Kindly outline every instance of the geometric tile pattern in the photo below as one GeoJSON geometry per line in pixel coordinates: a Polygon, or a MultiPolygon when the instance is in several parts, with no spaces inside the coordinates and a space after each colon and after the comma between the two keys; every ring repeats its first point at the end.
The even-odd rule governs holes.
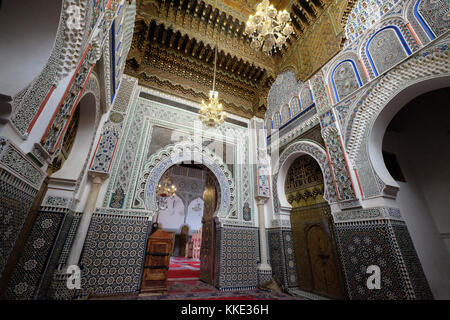
{"type": "Polygon", "coordinates": [[[270,264],[272,268],[273,277],[285,288],[294,287],[298,287],[297,268],[295,257],[295,253],[293,243],[293,235],[291,229],[272,228],[268,230],[268,236],[270,252],[270,264]]]}
{"type": "Polygon", "coordinates": [[[95,214],[92,218],[81,258],[81,287],[83,295],[98,295],[128,293],[139,291],[147,239],[148,219],[144,217],[138,217],[114,215],[95,214]]]}
{"type": "Polygon", "coordinates": [[[259,248],[258,241],[258,229],[245,227],[232,227],[225,226],[216,229],[216,235],[216,281],[215,286],[222,290],[240,290],[246,288],[255,288],[258,284],[258,280],[257,265],[259,248]]]}
{"type": "Polygon", "coordinates": [[[68,209],[58,208],[50,208],[42,207],[38,214],[36,221],[30,233],[18,262],[9,281],[6,295],[7,299],[17,299],[22,300],[27,299],[33,299],[35,293],[38,288],[46,267],[48,258],[50,254],[65,214],[68,209]]]}
{"type": "Polygon", "coordinates": [[[365,299],[379,299],[383,300],[392,299],[413,299],[414,295],[398,249],[397,242],[393,233],[389,220],[373,220],[339,224],[335,225],[336,234],[346,278],[349,297],[356,300],[365,299]],[[367,284],[368,277],[367,268],[372,265],[380,266],[381,274],[381,288],[372,290],[368,289],[367,284]]]}
{"type": "Polygon", "coordinates": [[[0,274],[2,273],[5,266],[17,239],[21,231],[26,218],[36,195],[38,191],[2,168],[0,168],[0,222],[0,274]]]}
{"type": "Polygon", "coordinates": [[[427,281],[419,259],[406,225],[402,222],[391,222],[392,226],[402,257],[404,261],[415,293],[416,299],[421,300],[426,300],[433,299],[433,295],[431,291],[430,287],[427,281]]]}
{"type": "MultiPolygon", "coordinates": [[[[69,210],[64,216],[64,217],[54,242],[52,250],[48,258],[47,266],[44,273],[42,274],[39,289],[35,294],[36,300],[50,299],[54,299],[57,297],[53,295],[52,288],[54,275],[56,270],[62,269],[67,259],[69,253],[70,247],[66,248],[66,243],[69,242],[72,244],[76,229],[72,231],[73,227],[77,227],[79,223],[73,223],[80,220],[80,215],[69,210]]],[[[66,286],[65,290],[69,291],[66,286]]],[[[44,208],[41,207],[42,212],[44,208]]],[[[53,210],[55,208],[49,208],[53,210]]]]}

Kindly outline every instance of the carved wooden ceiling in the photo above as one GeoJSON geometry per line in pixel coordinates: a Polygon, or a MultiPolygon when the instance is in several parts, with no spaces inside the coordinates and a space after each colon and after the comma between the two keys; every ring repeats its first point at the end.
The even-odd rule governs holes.
{"type": "MultiPolygon", "coordinates": [[[[222,102],[228,112],[249,118],[255,115],[263,118],[265,110],[267,93],[276,76],[279,63],[284,51],[271,57],[250,48],[250,40],[244,31],[248,15],[253,13],[258,0],[137,0],[137,10],[133,41],[127,60],[126,73],[139,79],[141,85],[159,90],[198,102],[208,99],[208,93],[212,86],[214,58],[214,46],[218,45],[217,74],[216,86],[222,102]]],[[[329,0],[275,0],[271,1],[278,9],[289,8],[298,37],[313,23],[329,0]]],[[[290,43],[285,50],[289,50],[290,43]]]]}

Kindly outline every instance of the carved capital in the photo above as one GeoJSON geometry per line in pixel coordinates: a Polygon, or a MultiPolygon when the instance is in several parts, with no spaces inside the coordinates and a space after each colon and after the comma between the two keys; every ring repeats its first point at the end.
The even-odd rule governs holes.
{"type": "Polygon", "coordinates": [[[88,176],[92,183],[97,184],[103,184],[104,181],[109,178],[109,173],[92,171],[88,171],[88,176]]]}
{"type": "Polygon", "coordinates": [[[268,197],[264,197],[259,196],[255,197],[255,199],[257,203],[257,205],[263,205],[267,202],[269,198],[268,197]]]}

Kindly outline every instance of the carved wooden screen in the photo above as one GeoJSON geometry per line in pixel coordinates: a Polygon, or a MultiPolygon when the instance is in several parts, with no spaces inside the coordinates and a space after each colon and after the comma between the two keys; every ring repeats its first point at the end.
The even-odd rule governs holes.
{"type": "Polygon", "coordinates": [[[217,206],[217,193],[214,180],[208,172],[206,179],[205,188],[203,197],[204,201],[204,212],[202,220],[202,239],[200,251],[200,280],[201,280],[214,286],[214,267],[215,245],[215,227],[214,216],[217,206]]]}
{"type": "Polygon", "coordinates": [[[285,190],[288,201],[292,206],[291,219],[291,226],[293,234],[294,248],[296,260],[299,286],[301,289],[332,298],[339,299],[344,298],[344,290],[342,272],[339,264],[334,237],[333,227],[330,207],[323,197],[324,187],[323,177],[319,164],[311,157],[306,155],[300,157],[293,163],[288,172],[285,184],[285,190]]]}

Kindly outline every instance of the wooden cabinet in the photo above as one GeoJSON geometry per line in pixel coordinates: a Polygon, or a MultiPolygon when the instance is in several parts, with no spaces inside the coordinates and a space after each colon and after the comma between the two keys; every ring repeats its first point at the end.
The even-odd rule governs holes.
{"type": "Polygon", "coordinates": [[[141,288],[141,292],[152,292],[167,293],[167,287],[166,283],[170,261],[170,257],[173,251],[174,246],[175,232],[167,232],[162,230],[158,230],[149,237],[148,241],[143,274],[141,288]]]}

